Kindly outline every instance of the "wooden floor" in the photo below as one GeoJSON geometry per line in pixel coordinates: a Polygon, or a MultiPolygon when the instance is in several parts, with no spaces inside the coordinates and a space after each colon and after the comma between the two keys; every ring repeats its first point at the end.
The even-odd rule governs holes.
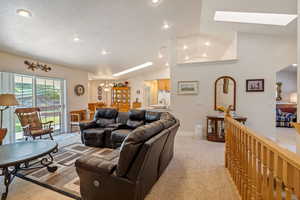
{"type": "MultiPolygon", "coordinates": [[[[198,140],[188,137],[177,136],[175,152],[175,156],[166,171],[155,185],[150,193],[145,200],[232,200],[239,199],[235,190],[224,167],[224,144],[218,143],[213,143],[203,140],[198,140]]],[[[64,200],[71,199],[67,197],[29,182],[16,178],[12,184],[8,199],[9,200],[64,200]]],[[[69,142],[72,140],[78,140],[80,136],[70,137],[69,134],[65,140],[63,135],[56,139],[61,145],[69,142]]]]}

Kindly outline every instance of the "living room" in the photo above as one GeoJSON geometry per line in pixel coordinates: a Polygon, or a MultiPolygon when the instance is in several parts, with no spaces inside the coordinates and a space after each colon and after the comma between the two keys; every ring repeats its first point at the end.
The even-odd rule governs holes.
{"type": "Polygon", "coordinates": [[[290,177],[298,177],[300,169],[299,155],[300,147],[297,119],[298,103],[297,82],[299,53],[297,14],[297,1],[283,2],[279,0],[253,1],[249,2],[234,0],[223,2],[215,0],[193,0],[187,1],[151,0],[123,2],[90,0],[88,4],[81,1],[54,1],[48,2],[5,0],[0,3],[0,105],[1,111],[0,144],[0,190],[3,200],[66,199],[146,200],[173,199],[276,199],[282,194],[288,199],[300,197],[296,181],[291,181],[290,177]],[[278,128],[276,107],[293,105],[293,119],[280,123],[289,128],[278,128]],[[278,82],[283,82],[282,100],[278,100],[278,82]],[[285,86],[293,79],[293,88],[287,95],[285,86]],[[278,192],[267,198],[274,189],[278,192]],[[270,182],[270,178],[274,179],[274,187],[270,182]],[[285,78],[287,73],[294,78],[285,78]],[[289,66],[288,71],[282,69],[289,66]]]}

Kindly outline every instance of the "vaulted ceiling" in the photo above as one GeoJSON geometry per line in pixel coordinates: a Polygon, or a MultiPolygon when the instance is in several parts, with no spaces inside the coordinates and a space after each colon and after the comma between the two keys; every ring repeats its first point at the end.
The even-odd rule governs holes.
{"type": "Polygon", "coordinates": [[[296,35],[296,20],[286,27],[242,24],[214,22],[213,15],[216,10],[264,12],[295,14],[297,6],[296,0],[283,1],[279,0],[228,0],[224,1],[216,0],[163,0],[159,6],[150,5],[151,0],[70,0],[0,0],[0,51],[8,52],[19,55],[31,57],[35,59],[82,69],[95,73],[102,77],[150,61],[154,62],[156,67],[164,67],[167,58],[159,59],[158,52],[168,46],[169,41],[178,37],[184,37],[201,33],[212,33],[216,35],[226,36],[236,31],[253,32],[269,34],[275,34],[296,35]],[[32,17],[26,19],[16,14],[16,9],[26,9],[32,13],[32,17]],[[162,29],[165,21],[172,27],[167,30],[162,29]],[[103,48],[110,53],[107,55],[100,54],[103,48]],[[79,37],[79,41],[74,41],[75,37],[79,37]]]}
{"type": "Polygon", "coordinates": [[[169,40],[178,36],[184,36],[199,32],[201,5],[201,0],[191,0],[187,1],[179,0],[165,0],[158,6],[152,6],[148,0],[88,0],[84,1],[80,0],[48,0],[44,1],[38,0],[0,0],[0,50],[11,52],[17,54],[24,55],[47,61],[79,68],[93,72],[100,72],[104,73],[117,72],[123,69],[139,65],[148,61],[159,62],[157,58],[159,50],[163,47],[167,45],[169,40]],[[32,12],[32,18],[27,18],[21,17],[16,14],[16,9],[25,9],[32,12]],[[169,30],[162,30],[163,23],[166,22],[172,26],[169,30]],[[104,56],[100,53],[104,49],[110,53],[104,56]],[[81,40],[77,42],[73,41],[74,37],[78,37],[81,40]]]}

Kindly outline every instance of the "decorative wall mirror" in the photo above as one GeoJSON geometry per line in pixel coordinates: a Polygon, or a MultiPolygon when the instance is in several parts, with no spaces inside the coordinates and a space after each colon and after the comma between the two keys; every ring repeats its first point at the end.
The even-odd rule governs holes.
{"type": "Polygon", "coordinates": [[[214,108],[216,111],[218,107],[221,106],[225,107],[226,108],[231,105],[232,105],[232,110],[235,111],[236,109],[236,82],[232,77],[228,76],[222,76],[215,81],[215,104],[214,108]]]}

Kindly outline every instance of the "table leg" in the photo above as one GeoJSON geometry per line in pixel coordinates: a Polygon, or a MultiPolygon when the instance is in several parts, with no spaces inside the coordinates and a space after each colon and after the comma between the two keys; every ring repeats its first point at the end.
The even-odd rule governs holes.
{"type": "MultiPolygon", "coordinates": [[[[45,157],[41,160],[41,164],[42,166],[47,168],[48,171],[52,173],[56,171],[58,168],[57,166],[49,166],[53,163],[53,159],[54,160],[52,155],[50,154],[52,153],[48,154],[49,158],[45,157]]],[[[57,152],[56,149],[55,151],[57,152]]]]}
{"type": "Polygon", "coordinates": [[[1,200],[6,200],[8,194],[9,188],[9,186],[12,180],[11,178],[11,174],[8,168],[4,168],[3,170],[4,180],[5,189],[5,193],[2,194],[1,200]]]}

